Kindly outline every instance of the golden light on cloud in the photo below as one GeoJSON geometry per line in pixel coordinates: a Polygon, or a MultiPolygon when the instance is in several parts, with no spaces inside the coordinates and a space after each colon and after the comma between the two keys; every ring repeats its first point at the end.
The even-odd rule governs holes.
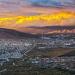
{"type": "MultiPolygon", "coordinates": [[[[71,12],[57,12],[59,13],[47,14],[43,14],[31,16],[17,16],[13,17],[15,16],[11,17],[4,17],[2,18],[1,16],[0,21],[0,27],[3,27],[7,25],[7,26],[11,27],[12,25],[15,26],[13,25],[24,26],[30,26],[34,25],[37,26],[35,25],[36,23],[39,24],[44,25],[45,23],[46,27],[48,25],[52,26],[50,25],[74,25],[75,23],[75,13],[71,12]]],[[[39,26],[40,25],[38,25],[38,26],[39,26]]]]}
{"type": "Polygon", "coordinates": [[[60,21],[61,23],[61,20],[65,20],[74,18],[75,20],[75,13],[64,12],[60,12],[60,13],[51,14],[47,15],[41,15],[33,16],[29,16],[25,17],[21,16],[18,17],[16,23],[18,24],[25,23],[27,21],[38,21],[42,20],[46,22],[50,22],[55,20],[56,21],[60,21]]]}

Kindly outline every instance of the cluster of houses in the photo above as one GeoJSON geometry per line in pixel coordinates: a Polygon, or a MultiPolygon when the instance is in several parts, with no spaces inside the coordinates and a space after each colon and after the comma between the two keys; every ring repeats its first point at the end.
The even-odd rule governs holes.
{"type": "Polygon", "coordinates": [[[62,39],[58,38],[52,39],[54,38],[49,38],[48,40],[46,39],[40,40],[38,39],[36,44],[38,45],[36,45],[38,49],[42,49],[51,48],[75,48],[75,40],[73,39],[68,39],[70,40],[66,39],[62,39]]]}
{"type": "Polygon", "coordinates": [[[33,40],[29,39],[21,39],[17,40],[13,39],[1,39],[0,42],[0,59],[4,59],[15,58],[21,58],[24,54],[30,50],[31,50],[31,47],[32,49],[34,42],[33,44],[33,40]]]}
{"type": "Polygon", "coordinates": [[[29,59],[31,63],[42,68],[49,68],[47,67],[52,68],[58,68],[70,70],[74,70],[75,72],[75,56],[71,56],[69,57],[50,57],[52,58],[48,57],[42,57],[44,58],[39,57],[31,58],[29,59]]]}

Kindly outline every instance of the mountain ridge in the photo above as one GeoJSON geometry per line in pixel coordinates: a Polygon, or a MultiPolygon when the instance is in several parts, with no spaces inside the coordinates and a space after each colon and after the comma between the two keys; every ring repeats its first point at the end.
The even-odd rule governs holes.
{"type": "Polygon", "coordinates": [[[16,39],[21,38],[26,38],[24,37],[29,38],[34,38],[38,37],[32,34],[22,32],[11,29],[0,28],[0,38],[3,38],[1,39],[6,38],[4,39],[9,38],[18,38],[16,39]]]}

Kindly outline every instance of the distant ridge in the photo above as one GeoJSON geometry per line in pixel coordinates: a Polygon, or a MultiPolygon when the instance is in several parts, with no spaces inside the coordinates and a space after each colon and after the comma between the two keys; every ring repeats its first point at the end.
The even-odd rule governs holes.
{"type": "MultiPolygon", "coordinates": [[[[16,38],[14,39],[23,38],[38,38],[42,36],[42,34],[38,33],[40,34],[34,34],[22,32],[10,29],[0,28],[0,39],[4,39],[2,38],[7,39],[12,39],[16,38]]],[[[63,35],[68,36],[66,35],[73,36],[75,35],[75,33],[53,33],[51,34],[44,34],[44,36],[50,36],[63,35]]]]}
{"type": "MultiPolygon", "coordinates": [[[[50,34],[48,35],[53,34],[75,34],[75,26],[29,26],[31,27],[26,27],[28,28],[36,32],[33,33],[37,34],[39,33],[42,34],[42,33],[47,34],[50,34]],[[41,32],[41,33],[40,33],[40,32],[41,32]]],[[[30,31],[30,33],[31,33],[31,32],[30,31]]]]}
{"type": "Polygon", "coordinates": [[[29,38],[36,38],[37,36],[32,34],[26,33],[25,33],[18,31],[10,29],[0,28],[0,38],[3,38],[1,39],[6,38],[17,38],[15,39],[22,38],[26,38],[24,37],[29,38]]]}
{"type": "Polygon", "coordinates": [[[66,29],[70,30],[75,29],[75,26],[31,26],[27,28],[31,28],[42,29],[46,29],[57,30],[61,30],[66,29]]]}

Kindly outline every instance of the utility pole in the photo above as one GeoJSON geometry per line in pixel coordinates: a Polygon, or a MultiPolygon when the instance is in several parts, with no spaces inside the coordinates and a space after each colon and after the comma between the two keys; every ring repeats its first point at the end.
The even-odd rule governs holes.
{"type": "Polygon", "coordinates": [[[44,30],[42,33],[42,40],[44,40],[44,30]]]}

